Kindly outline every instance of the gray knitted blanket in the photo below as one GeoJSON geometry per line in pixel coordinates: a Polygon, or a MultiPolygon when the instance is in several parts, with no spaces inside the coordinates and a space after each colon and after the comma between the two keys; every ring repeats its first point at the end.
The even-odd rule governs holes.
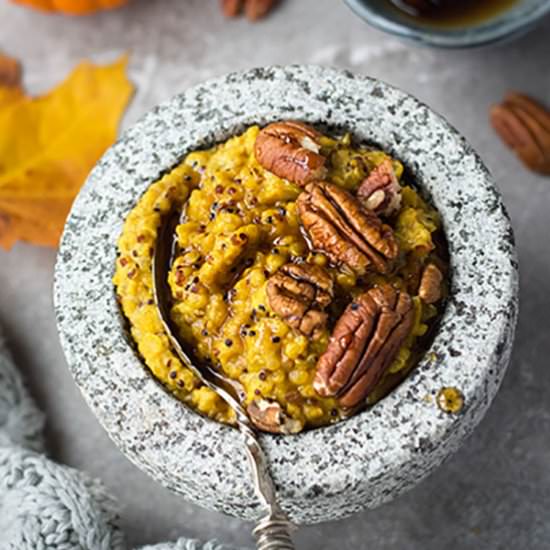
{"type": "MultiPolygon", "coordinates": [[[[124,534],[119,527],[116,501],[106,491],[102,483],[76,470],[53,462],[44,455],[43,425],[44,417],[29,395],[0,334],[0,550],[127,550],[124,534]]],[[[182,538],[176,542],[144,547],[140,550],[232,550],[213,541],[204,544],[197,541],[182,538]]]]}

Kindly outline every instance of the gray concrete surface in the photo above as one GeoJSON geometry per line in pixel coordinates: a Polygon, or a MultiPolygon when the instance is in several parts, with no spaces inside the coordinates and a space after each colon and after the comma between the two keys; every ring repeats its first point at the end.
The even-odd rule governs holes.
{"type": "MultiPolygon", "coordinates": [[[[219,16],[215,0],[136,0],[132,6],[111,14],[73,20],[33,13],[0,0],[0,48],[23,59],[28,87],[35,92],[45,90],[62,78],[84,56],[104,61],[123,51],[132,51],[131,74],[140,89],[123,123],[129,125],[152,105],[205,78],[236,69],[275,63],[305,62],[335,65],[376,76],[411,92],[443,114],[464,133],[488,164],[501,188],[515,227],[522,271],[520,320],[511,369],[487,418],[464,447],[423,484],[391,504],[344,521],[303,528],[297,536],[298,547],[303,550],[368,548],[373,550],[498,549],[543,550],[550,547],[550,380],[548,361],[550,354],[550,259],[549,242],[550,180],[528,173],[495,138],[487,123],[488,106],[510,88],[524,90],[550,102],[550,20],[543,21],[537,30],[512,43],[483,50],[458,52],[417,49],[368,28],[338,0],[289,0],[267,21],[251,26],[244,21],[226,22],[219,16]]],[[[51,287],[55,251],[18,244],[10,253],[0,252],[0,319],[38,401],[48,412],[48,436],[52,457],[101,477],[122,504],[122,522],[132,544],[161,541],[184,534],[204,538],[215,536],[229,543],[250,543],[247,524],[195,507],[168,493],[135,468],[116,450],[84,403],[68,373],[56,335],[51,300],[51,287]]]]}

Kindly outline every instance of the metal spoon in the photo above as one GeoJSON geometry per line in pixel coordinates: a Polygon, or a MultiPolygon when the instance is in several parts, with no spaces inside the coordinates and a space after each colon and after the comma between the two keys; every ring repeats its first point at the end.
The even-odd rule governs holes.
{"type": "Polygon", "coordinates": [[[208,366],[193,360],[191,354],[185,350],[185,345],[180,341],[170,316],[170,303],[171,297],[167,276],[175,250],[175,230],[179,217],[178,211],[174,208],[161,221],[154,252],[152,269],[154,298],[157,310],[165,331],[174,350],[184,365],[188,368],[200,379],[202,383],[217,393],[236,412],[236,426],[242,434],[252,474],[255,491],[267,513],[258,521],[253,533],[256,538],[258,550],[295,550],[289,532],[295,528],[278,504],[272,480],[265,455],[258,440],[258,435],[241,403],[235,393],[235,389],[225,378],[208,366]]]}

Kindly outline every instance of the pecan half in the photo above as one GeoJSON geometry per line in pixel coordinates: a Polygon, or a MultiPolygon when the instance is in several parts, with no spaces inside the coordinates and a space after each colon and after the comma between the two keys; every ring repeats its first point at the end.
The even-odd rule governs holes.
{"type": "Polygon", "coordinates": [[[303,228],[313,248],[324,253],[336,264],[344,264],[360,275],[372,270],[388,274],[398,254],[398,246],[392,229],[381,221],[375,213],[365,208],[349,193],[336,185],[325,182],[310,183],[296,201],[298,211],[303,228]]]}
{"type": "Polygon", "coordinates": [[[425,268],[422,274],[418,291],[418,296],[427,304],[433,304],[440,300],[442,296],[442,286],[443,276],[438,267],[434,264],[430,263],[425,268]]]}
{"type": "Polygon", "coordinates": [[[243,8],[247,17],[252,21],[259,19],[267,14],[274,7],[278,0],[221,0],[222,12],[228,17],[234,17],[240,14],[243,8]]]}
{"type": "Polygon", "coordinates": [[[357,192],[357,197],[364,206],[382,216],[389,217],[400,209],[401,205],[401,187],[396,176],[391,160],[387,159],[373,169],[369,175],[361,184],[357,192]]]}
{"type": "Polygon", "coordinates": [[[328,316],[323,310],[329,305],[333,298],[334,291],[332,277],[320,266],[305,264],[286,264],[268,280],[266,291],[270,307],[286,321],[290,326],[315,339],[326,324],[328,316]]]}
{"type": "Polygon", "coordinates": [[[533,99],[525,95],[517,93],[508,93],[502,103],[491,108],[490,119],[492,126],[502,139],[517,155],[527,167],[534,171],[545,174],[550,174],[550,112],[542,105],[533,99]]]}
{"type": "Polygon", "coordinates": [[[319,138],[322,136],[313,128],[305,124],[294,121],[272,123],[260,131],[255,142],[255,156],[258,162],[267,170],[280,177],[288,180],[298,185],[303,186],[312,181],[321,179],[326,175],[325,158],[320,152],[319,138]]]}
{"type": "Polygon", "coordinates": [[[290,418],[282,409],[279,403],[263,399],[258,399],[251,402],[247,408],[247,412],[253,424],[258,428],[264,431],[277,434],[295,434],[303,430],[303,424],[298,420],[290,418]]]}
{"type": "Polygon", "coordinates": [[[343,407],[352,408],[364,401],[393,361],[412,328],[414,317],[414,311],[411,297],[405,292],[400,292],[386,284],[371,289],[357,297],[346,309],[338,321],[335,327],[326,350],[319,359],[313,386],[320,396],[338,396],[339,402],[343,407]]]}

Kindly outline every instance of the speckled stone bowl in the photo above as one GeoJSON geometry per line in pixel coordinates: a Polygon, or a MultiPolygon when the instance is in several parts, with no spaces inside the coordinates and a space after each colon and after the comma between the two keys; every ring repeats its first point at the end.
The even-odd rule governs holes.
{"type": "Polygon", "coordinates": [[[342,423],[293,436],[262,436],[283,507],[296,522],[309,523],[345,517],[360,510],[379,505],[416,484],[453,452],[483,417],[500,384],[509,359],[517,311],[517,268],[512,231],[501,199],[484,164],[461,136],[441,117],[409,95],[377,80],[314,66],[267,68],[232,74],[195,87],[150,111],[113,146],[96,166],[74,204],[61,243],[55,277],[55,303],[59,331],[70,369],[87,402],[116,444],[129,459],[168,488],[198,504],[244,518],[255,518],[259,511],[238,431],[201,417],[168,394],[143,365],[128,339],[111,280],[116,258],[116,242],[126,215],[149,185],[178,162],[189,151],[219,142],[253,124],[289,118],[351,130],[358,139],[377,144],[404,161],[443,216],[451,254],[452,290],[441,327],[429,352],[408,379],[376,406],[342,423]],[[457,415],[441,411],[435,397],[443,387],[459,388],[464,397],[464,407],[457,415]]]}

